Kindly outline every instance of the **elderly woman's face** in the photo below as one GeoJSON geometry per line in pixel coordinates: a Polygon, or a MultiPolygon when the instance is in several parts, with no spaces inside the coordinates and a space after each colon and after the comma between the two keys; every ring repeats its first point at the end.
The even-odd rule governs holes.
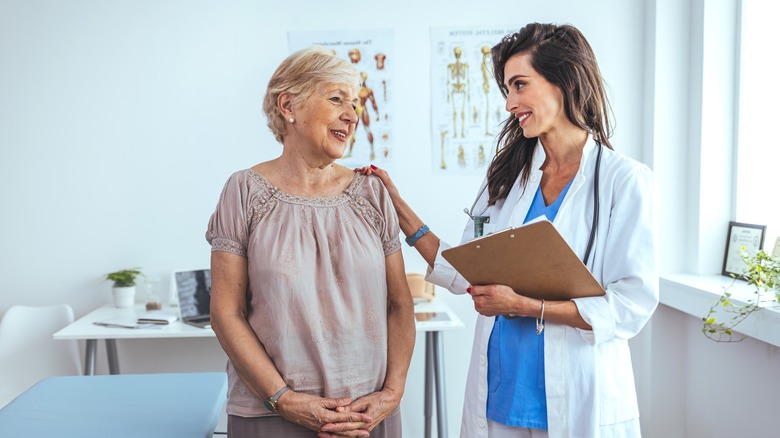
{"type": "Polygon", "coordinates": [[[346,84],[336,84],[322,84],[304,103],[298,112],[296,122],[298,133],[305,143],[315,153],[321,152],[327,157],[334,160],[342,157],[349,141],[355,130],[358,118],[355,109],[358,103],[357,87],[346,84]]]}

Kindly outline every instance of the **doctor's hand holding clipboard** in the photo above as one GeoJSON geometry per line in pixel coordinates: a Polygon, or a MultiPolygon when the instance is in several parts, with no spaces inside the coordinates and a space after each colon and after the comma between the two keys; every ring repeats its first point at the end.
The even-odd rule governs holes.
{"type": "MultiPolygon", "coordinates": [[[[508,114],[497,137],[497,151],[474,201],[458,248],[452,248],[436,236],[400,195],[387,172],[372,165],[355,171],[379,177],[388,189],[408,244],[416,249],[430,266],[425,279],[459,295],[469,293],[478,314],[466,391],[461,437],[567,437],[640,436],[639,417],[628,340],[640,331],[658,305],[658,285],[653,172],[648,167],[616,152],[611,145],[611,112],[595,54],[581,31],[570,25],[532,23],[500,40],[490,51],[496,83],[504,95],[508,114]],[[584,282],[573,282],[562,296],[544,298],[540,290],[513,288],[510,280],[493,274],[472,283],[474,263],[455,268],[447,256],[483,234],[518,228],[541,217],[546,218],[576,259],[595,281],[597,293],[583,293],[584,282]]],[[[510,272],[526,270],[534,257],[554,243],[541,238],[528,248],[525,261],[506,250],[492,249],[484,254],[510,272]]],[[[537,271],[523,274],[537,276],[537,271]]]]}

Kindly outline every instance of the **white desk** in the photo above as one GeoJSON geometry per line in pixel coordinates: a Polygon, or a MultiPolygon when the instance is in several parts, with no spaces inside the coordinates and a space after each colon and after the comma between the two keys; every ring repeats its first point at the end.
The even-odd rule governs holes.
{"type": "MultiPolygon", "coordinates": [[[[116,346],[116,339],[150,339],[215,337],[213,330],[194,327],[177,321],[163,328],[141,329],[132,329],[98,326],[93,322],[125,317],[135,317],[146,311],[141,304],[131,308],[118,308],[111,304],[105,304],[52,335],[55,340],[86,340],[84,375],[94,375],[98,339],[104,339],[110,374],[120,374],[120,369],[116,346]]],[[[463,323],[445,302],[438,298],[431,302],[423,302],[415,305],[417,331],[426,333],[425,352],[425,438],[431,437],[433,386],[435,384],[438,437],[443,438],[448,437],[447,430],[446,399],[445,394],[442,331],[464,328],[463,323]]],[[[177,309],[165,306],[164,310],[177,309]]]]}
{"type": "MultiPolygon", "coordinates": [[[[178,321],[165,327],[148,329],[132,329],[98,326],[93,322],[109,320],[117,318],[135,318],[145,312],[144,305],[140,304],[129,308],[118,308],[111,304],[105,304],[75,321],[53,335],[54,340],[86,340],[86,349],[84,367],[84,375],[94,375],[94,371],[97,345],[97,340],[103,339],[105,343],[110,374],[120,374],[116,343],[116,339],[149,339],[215,337],[214,332],[210,329],[203,329],[191,326],[178,321]]],[[[163,310],[177,312],[175,307],[165,306],[163,310]]]]}

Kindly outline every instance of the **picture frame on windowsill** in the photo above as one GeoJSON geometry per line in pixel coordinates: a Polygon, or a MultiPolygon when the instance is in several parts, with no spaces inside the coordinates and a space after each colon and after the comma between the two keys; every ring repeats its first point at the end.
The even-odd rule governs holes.
{"type": "Polygon", "coordinates": [[[763,246],[766,230],[766,226],[762,225],[743,223],[731,221],[729,223],[722,271],[722,275],[739,278],[743,275],[747,267],[741,256],[743,246],[749,255],[755,255],[763,246]]]}

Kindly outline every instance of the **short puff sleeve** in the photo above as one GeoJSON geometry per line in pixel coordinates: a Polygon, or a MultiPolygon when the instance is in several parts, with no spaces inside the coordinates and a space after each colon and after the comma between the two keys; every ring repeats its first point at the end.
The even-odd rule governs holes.
{"type": "Polygon", "coordinates": [[[247,256],[247,246],[250,233],[250,226],[253,213],[253,201],[257,198],[258,194],[251,191],[252,184],[245,171],[239,171],[230,176],[223,189],[216,208],[209,221],[205,237],[212,247],[212,251],[221,251],[228,252],[243,256],[247,256]]]}
{"type": "Polygon", "coordinates": [[[400,227],[398,217],[389,194],[384,185],[378,177],[374,176],[366,176],[366,184],[362,185],[363,190],[359,193],[376,211],[379,215],[379,219],[375,225],[381,241],[384,254],[387,256],[401,249],[401,245],[399,236],[400,232],[400,227]]]}

